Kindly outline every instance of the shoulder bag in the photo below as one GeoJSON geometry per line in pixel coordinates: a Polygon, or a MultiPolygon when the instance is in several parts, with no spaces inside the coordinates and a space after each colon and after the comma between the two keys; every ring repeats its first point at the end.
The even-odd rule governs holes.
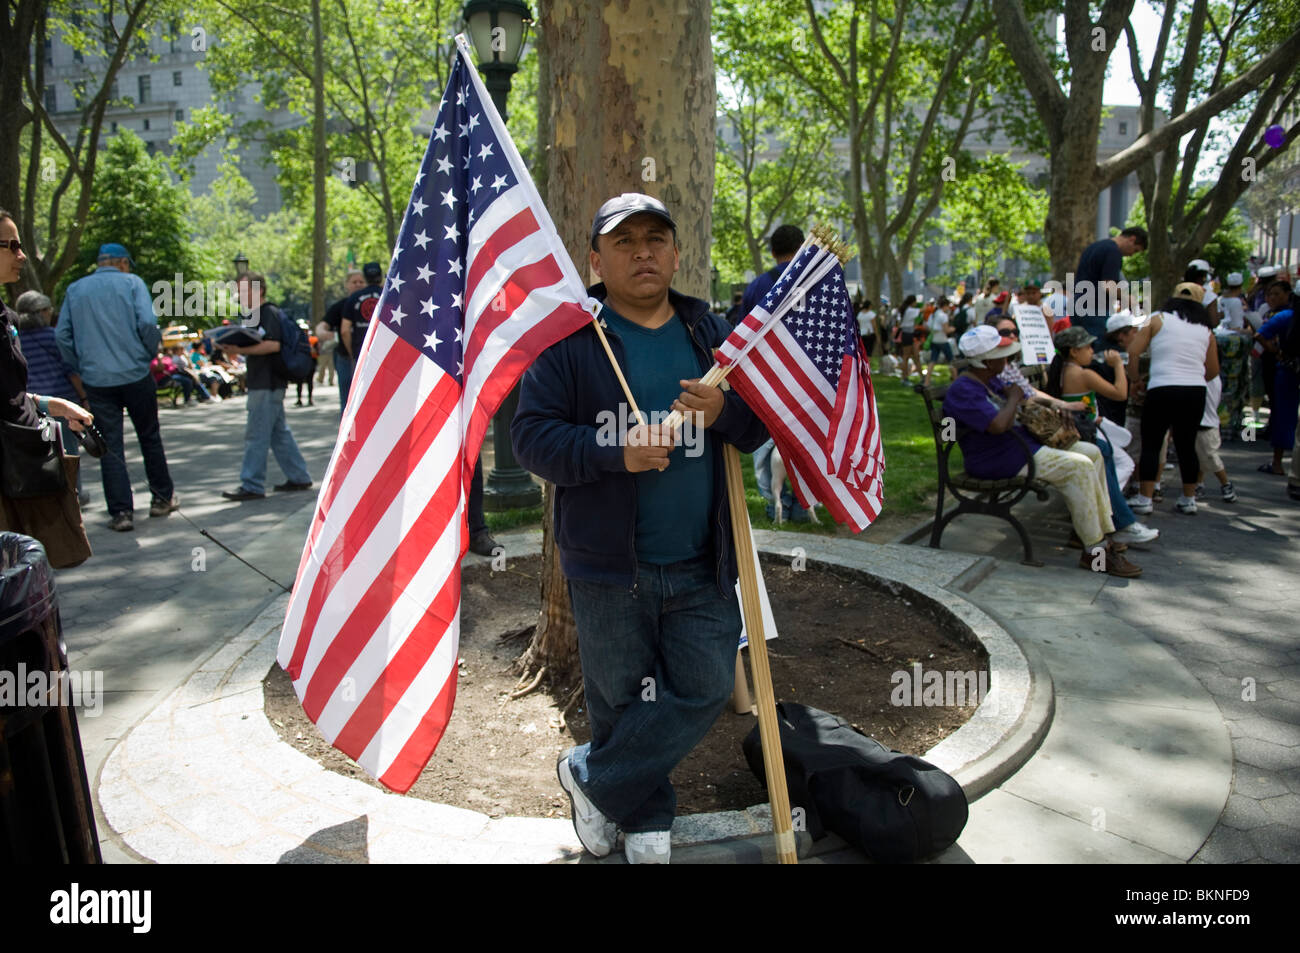
{"type": "Polygon", "coordinates": [[[0,488],[9,499],[25,499],[62,493],[69,487],[63,465],[61,442],[57,423],[49,418],[42,418],[38,425],[31,426],[0,420],[0,488]]]}

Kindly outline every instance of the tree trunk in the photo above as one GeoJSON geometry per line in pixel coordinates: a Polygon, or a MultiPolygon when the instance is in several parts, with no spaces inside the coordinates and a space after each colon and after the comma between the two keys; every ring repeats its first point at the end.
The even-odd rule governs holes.
{"type": "Polygon", "coordinates": [[[1052,160],[1049,208],[1045,230],[1045,237],[1051,258],[1053,275],[1064,279],[1065,274],[1074,272],[1083,249],[1094,240],[1098,205],[1098,191],[1090,185],[1095,167],[1096,140],[1094,136],[1092,154],[1084,160],[1075,160],[1058,152],[1052,160]]]}
{"type": "MultiPolygon", "coordinates": [[[[544,199],[561,238],[582,275],[589,275],[590,225],[597,207],[607,198],[629,191],[646,192],[664,201],[677,223],[682,265],[673,286],[682,293],[710,299],[711,210],[714,185],[715,103],[709,5],[701,0],[648,0],[639,4],[598,2],[594,0],[543,0],[539,4],[539,35],[547,60],[541,79],[549,93],[549,113],[538,121],[552,132],[546,159],[544,199]],[[672,82],[664,82],[666,66],[671,69],[672,82]]],[[[518,663],[525,674],[535,674],[545,665],[552,686],[565,691],[580,682],[576,631],[551,531],[554,488],[548,485],[544,495],[542,607],[533,639],[518,663]]]]}
{"type": "Polygon", "coordinates": [[[324,63],[320,0],[312,0],[313,64],[314,77],[313,140],[313,192],[314,208],[312,286],[312,327],[323,318],[325,311],[325,273],[327,256],[326,179],[327,158],[326,139],[326,118],[323,77],[324,63]]]}
{"type": "Polygon", "coordinates": [[[673,287],[683,293],[709,299],[711,214],[714,187],[715,103],[709,5],[701,0],[649,0],[636,4],[590,0],[551,0],[540,25],[551,61],[551,110],[553,139],[548,177],[548,207],[567,248],[585,275],[591,221],[600,201],[626,191],[645,192],[664,200],[677,224],[682,266],[673,287]]]}

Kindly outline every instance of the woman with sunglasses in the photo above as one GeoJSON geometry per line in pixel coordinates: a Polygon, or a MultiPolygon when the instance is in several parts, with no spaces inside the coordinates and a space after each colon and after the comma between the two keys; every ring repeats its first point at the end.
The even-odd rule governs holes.
{"type": "MultiPolygon", "coordinates": [[[[9,499],[0,485],[0,530],[9,530],[35,537],[45,546],[50,563],[55,569],[77,565],[90,555],[75,493],[19,500],[9,499]]],[[[42,413],[63,418],[75,432],[94,421],[93,416],[73,402],[57,397],[45,397],[27,392],[27,365],[20,347],[15,313],[0,301],[0,332],[4,338],[0,348],[0,420],[33,428],[39,425],[42,413]]],[[[12,215],[0,208],[0,283],[9,284],[19,280],[26,260],[12,215]]]]}

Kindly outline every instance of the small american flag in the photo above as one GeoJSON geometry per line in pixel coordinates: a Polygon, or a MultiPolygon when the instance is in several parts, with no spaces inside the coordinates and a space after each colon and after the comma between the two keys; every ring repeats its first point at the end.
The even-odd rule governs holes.
{"type": "Polygon", "coordinates": [[[779,448],[800,503],[806,507],[821,501],[834,518],[860,532],[876,518],[882,505],[884,458],[869,365],[863,352],[843,273],[835,254],[811,242],[798,252],[759,306],[739,324],[717,353],[717,364],[732,367],[727,379],[750,407],[762,417],[779,448]],[[791,305],[782,318],[779,313],[786,302],[791,305]]]}
{"type": "Polygon", "coordinates": [[[359,356],[356,376],[297,574],[279,646],[278,661],[289,674],[306,713],[330,742],[389,788],[403,793],[413,784],[443,735],[454,702],[458,656],[461,559],[468,545],[465,506],[477,456],[491,416],[537,354],[590,320],[585,291],[519,156],[471,63],[462,37],[460,47],[397,241],[384,290],[359,356]]]}

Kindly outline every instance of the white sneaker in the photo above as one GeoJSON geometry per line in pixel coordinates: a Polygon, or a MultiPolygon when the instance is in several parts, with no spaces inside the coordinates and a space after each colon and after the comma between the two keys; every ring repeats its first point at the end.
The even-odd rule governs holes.
{"type": "Polygon", "coordinates": [[[627,864],[669,864],[671,848],[669,831],[650,831],[652,832],[624,833],[624,850],[627,864]]]}
{"type": "Polygon", "coordinates": [[[585,849],[595,857],[605,857],[613,850],[617,835],[617,826],[600,812],[583,793],[574,780],[568,759],[573,749],[568,749],[560,755],[557,765],[557,774],[562,787],[570,797],[572,819],[577,836],[585,849]]]}
{"type": "Polygon", "coordinates": [[[1113,534],[1112,541],[1128,544],[1142,544],[1155,541],[1159,536],[1159,531],[1146,526],[1140,522],[1136,522],[1113,534]]]}
{"type": "Polygon", "coordinates": [[[1175,509],[1180,513],[1186,515],[1196,515],[1197,511],[1197,505],[1194,498],[1180,496],[1176,504],[1175,509]]]}
{"type": "Polygon", "coordinates": [[[1136,494],[1127,500],[1128,504],[1132,512],[1138,515],[1150,515],[1153,511],[1153,501],[1149,498],[1144,497],[1140,494],[1136,494]]]}

